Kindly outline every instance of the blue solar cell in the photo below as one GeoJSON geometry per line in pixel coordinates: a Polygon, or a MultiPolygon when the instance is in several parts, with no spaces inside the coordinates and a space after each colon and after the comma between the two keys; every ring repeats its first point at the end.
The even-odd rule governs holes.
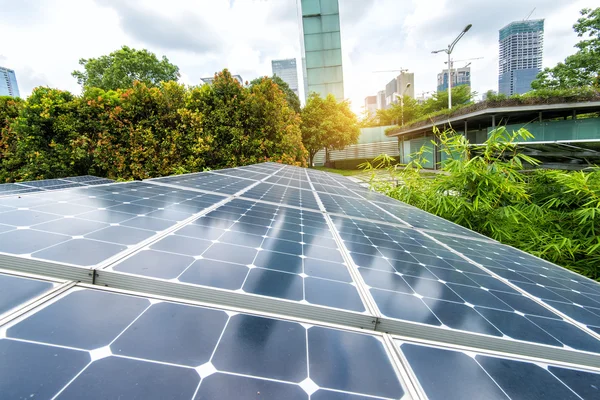
{"type": "Polygon", "coordinates": [[[549,366],[548,370],[582,398],[585,399],[594,399],[600,397],[600,374],[573,369],[569,369],[553,366],[549,366]]]}
{"type": "Polygon", "coordinates": [[[207,286],[231,290],[241,289],[249,270],[247,266],[206,259],[202,259],[196,261],[186,269],[182,274],[178,276],[178,280],[181,282],[207,286]]]}
{"type": "Polygon", "coordinates": [[[304,298],[303,287],[303,279],[297,275],[258,268],[250,270],[242,289],[248,293],[280,298],[296,301],[300,301],[304,298]]]}
{"type": "Polygon", "coordinates": [[[310,303],[336,308],[345,309],[360,312],[366,311],[361,299],[354,287],[347,284],[334,281],[309,277],[304,280],[305,288],[305,299],[310,303]]]}
{"type": "Polygon", "coordinates": [[[194,258],[189,256],[164,252],[153,250],[143,250],[126,259],[113,268],[114,270],[157,278],[166,279],[175,279],[194,262],[194,258]]]}
{"type": "Polygon", "coordinates": [[[225,312],[170,303],[160,303],[155,305],[142,314],[128,329],[111,344],[111,349],[114,354],[147,359],[162,362],[197,367],[209,361],[213,351],[217,344],[228,318],[225,312]]]}
{"type": "Polygon", "coordinates": [[[296,323],[244,315],[234,315],[230,320],[225,330],[215,353],[212,363],[218,370],[293,382],[301,382],[307,378],[307,361],[306,330],[300,325],[296,323]]]}
{"type": "Polygon", "coordinates": [[[73,239],[33,253],[32,257],[51,261],[55,261],[80,266],[93,266],[127,249],[127,246],[93,240],[85,239],[73,239]]]}
{"type": "Polygon", "coordinates": [[[0,315],[36,297],[49,290],[54,286],[51,282],[44,281],[26,278],[8,275],[0,274],[0,315]]]}
{"type": "Polygon", "coordinates": [[[375,337],[354,333],[345,332],[316,327],[308,328],[309,367],[313,381],[321,387],[356,393],[368,393],[373,395],[391,398],[401,398],[404,393],[382,344],[375,337]],[[342,348],[342,343],[353,351],[346,351],[342,348]]]}
{"type": "Polygon", "coordinates": [[[400,347],[410,366],[415,373],[428,398],[432,400],[461,400],[466,399],[507,400],[508,398],[500,388],[481,367],[475,360],[464,353],[436,348],[403,343],[400,347]]]}
{"type": "Polygon", "coordinates": [[[425,298],[424,302],[444,325],[454,329],[485,334],[493,336],[503,336],[499,330],[472,308],[463,304],[446,301],[435,300],[425,298]]]}
{"type": "Polygon", "coordinates": [[[242,376],[218,373],[205,378],[202,383],[195,400],[208,399],[249,399],[254,398],[267,399],[308,400],[308,394],[297,385],[283,382],[271,381],[242,376]]]}
{"type": "Polygon", "coordinates": [[[91,360],[88,352],[24,342],[2,339],[0,343],[0,372],[0,392],[3,398],[12,399],[40,398],[45,399],[51,398],[74,378],[91,360]]]}
{"type": "Polygon", "coordinates": [[[95,361],[87,368],[61,393],[60,397],[66,399],[80,399],[133,398],[161,400],[167,398],[191,398],[199,384],[201,378],[194,369],[170,365],[151,363],[143,361],[112,356],[95,361]],[[110,385],[105,384],[110,381],[110,385]]]}
{"type": "Polygon", "coordinates": [[[138,316],[151,304],[145,299],[127,296],[119,296],[98,291],[86,290],[73,292],[46,307],[13,326],[7,330],[7,337],[90,350],[106,346],[138,316]]]}
{"type": "Polygon", "coordinates": [[[61,235],[28,229],[23,230],[15,230],[0,234],[0,252],[12,254],[30,254],[66,241],[71,240],[70,236],[61,235]]]}

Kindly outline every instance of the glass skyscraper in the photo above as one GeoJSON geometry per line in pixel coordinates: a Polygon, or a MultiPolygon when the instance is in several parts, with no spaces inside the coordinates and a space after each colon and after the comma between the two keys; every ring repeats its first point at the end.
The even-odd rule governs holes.
{"type": "Polygon", "coordinates": [[[306,99],[311,92],[317,92],[323,97],[330,93],[334,95],[338,100],[344,100],[344,94],[341,45],[339,10],[338,0],[301,0],[300,4],[302,20],[301,29],[302,38],[303,70],[306,99]]]}
{"type": "MultiPolygon", "coordinates": [[[[471,86],[471,74],[470,67],[456,68],[452,67],[452,86],[453,88],[460,85],[466,85],[471,86]]],[[[448,69],[444,69],[442,72],[437,75],[437,92],[442,92],[448,90],[448,69]]]]}
{"type": "Polygon", "coordinates": [[[502,28],[499,32],[499,92],[507,95],[522,94],[531,90],[531,83],[542,69],[544,23],[544,19],[528,20],[513,22],[502,28]]]}
{"type": "Polygon", "coordinates": [[[272,60],[272,69],[273,75],[276,75],[286,82],[292,91],[299,97],[299,89],[296,59],[292,58],[293,59],[272,60]]]}
{"type": "Polygon", "coordinates": [[[5,96],[20,97],[16,76],[14,70],[8,69],[9,68],[0,67],[0,96],[5,96]]]}

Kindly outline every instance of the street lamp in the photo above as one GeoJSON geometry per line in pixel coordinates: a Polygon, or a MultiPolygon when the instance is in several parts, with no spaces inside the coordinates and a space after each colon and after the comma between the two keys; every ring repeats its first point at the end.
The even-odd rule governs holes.
{"type": "Polygon", "coordinates": [[[472,26],[472,24],[468,24],[463,30],[451,44],[449,45],[447,49],[443,49],[434,51],[431,53],[436,54],[442,52],[446,52],[448,55],[448,108],[451,109],[452,107],[451,99],[452,77],[452,67],[451,54],[455,46],[458,42],[469,30],[472,26]]]}
{"type": "Polygon", "coordinates": [[[404,124],[404,111],[403,109],[404,105],[404,101],[403,99],[406,92],[410,87],[411,85],[411,83],[407,83],[405,88],[402,93],[402,95],[400,95],[396,93],[395,96],[398,98],[400,98],[401,110],[401,126],[405,125],[404,124]]]}

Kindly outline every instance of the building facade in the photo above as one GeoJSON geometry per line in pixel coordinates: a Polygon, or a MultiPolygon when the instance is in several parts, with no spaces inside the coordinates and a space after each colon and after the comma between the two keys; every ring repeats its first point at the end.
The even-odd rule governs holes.
{"type": "Polygon", "coordinates": [[[299,97],[299,89],[296,59],[292,58],[293,59],[272,60],[272,71],[273,75],[276,75],[286,82],[292,91],[299,97]]]}
{"type": "MultiPolygon", "coordinates": [[[[470,67],[466,67],[462,68],[452,68],[452,88],[460,85],[466,85],[471,86],[471,74],[470,67]]],[[[440,92],[447,91],[448,87],[448,69],[446,69],[437,75],[437,91],[440,92]]]]}
{"type": "Polygon", "coordinates": [[[531,20],[512,22],[499,31],[499,92],[506,95],[521,94],[525,93],[531,90],[531,83],[542,69],[543,49],[544,19],[531,20]]]}
{"type": "Polygon", "coordinates": [[[301,12],[301,32],[302,38],[301,43],[303,74],[305,86],[305,99],[313,91],[324,97],[331,93],[339,100],[345,99],[344,92],[339,12],[338,0],[301,0],[299,4],[301,12]]]}
{"type": "Polygon", "coordinates": [[[377,96],[367,96],[365,99],[365,111],[370,115],[374,115],[376,112],[378,108],[377,107],[377,96]]]}
{"type": "Polygon", "coordinates": [[[398,101],[396,95],[400,95],[403,93],[407,96],[414,98],[414,73],[403,72],[392,80],[386,85],[385,93],[386,107],[384,108],[389,108],[390,106],[398,101]]]}
{"type": "Polygon", "coordinates": [[[377,92],[377,109],[385,109],[386,107],[386,103],[385,90],[384,90],[377,92]]]}
{"type": "Polygon", "coordinates": [[[0,96],[5,96],[20,97],[20,94],[14,70],[2,67],[0,67],[0,96]]]}

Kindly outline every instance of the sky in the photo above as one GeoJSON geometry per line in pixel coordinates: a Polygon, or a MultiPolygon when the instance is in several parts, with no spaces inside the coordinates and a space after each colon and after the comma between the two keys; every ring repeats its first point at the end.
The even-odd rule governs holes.
{"type": "MultiPolygon", "coordinates": [[[[125,45],[136,48],[145,48],[160,56],[164,55],[180,68],[181,82],[191,85],[198,85],[201,79],[225,68],[249,81],[260,76],[271,75],[271,59],[300,58],[300,37],[296,0],[0,0],[0,35],[3,39],[0,49],[0,65],[15,70],[21,94],[25,98],[36,86],[47,86],[80,93],[80,87],[70,73],[79,68],[78,59],[96,57],[107,54],[125,45]]],[[[498,30],[510,22],[523,19],[535,8],[530,19],[545,18],[544,66],[552,66],[574,52],[573,45],[579,40],[572,29],[581,8],[599,6],[596,0],[339,0],[345,92],[355,112],[362,112],[365,97],[383,89],[398,72],[374,73],[403,68],[415,73],[415,95],[436,90],[436,74],[444,68],[445,53],[434,55],[430,51],[446,47],[468,23],[474,25],[455,48],[453,56],[456,60],[484,57],[471,63],[472,89],[480,94],[497,89],[498,59],[498,30]]],[[[457,62],[454,67],[461,67],[468,62],[457,62]]]]}

